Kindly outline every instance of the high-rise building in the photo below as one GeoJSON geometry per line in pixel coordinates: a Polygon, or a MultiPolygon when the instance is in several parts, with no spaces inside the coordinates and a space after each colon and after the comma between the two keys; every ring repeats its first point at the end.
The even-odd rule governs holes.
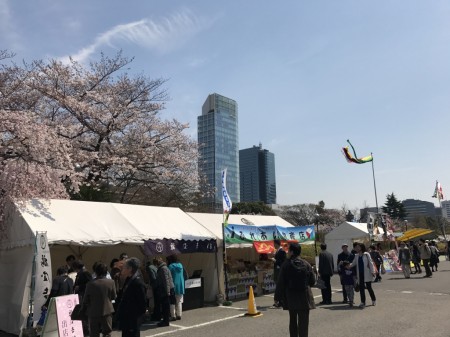
{"type": "Polygon", "coordinates": [[[450,200],[445,200],[441,202],[442,210],[442,216],[447,219],[450,219],[450,200]]]}
{"type": "Polygon", "coordinates": [[[244,149],[239,151],[240,183],[241,202],[245,202],[262,201],[266,204],[276,204],[276,189],[275,166],[275,159],[274,154],[263,148],[261,142],[258,146],[253,146],[252,148],[244,149]]]}
{"type": "Polygon", "coordinates": [[[236,101],[215,93],[209,95],[203,105],[202,110],[202,115],[198,117],[199,168],[199,173],[206,176],[207,180],[211,186],[216,188],[215,195],[205,200],[205,203],[212,208],[210,209],[218,212],[222,210],[222,196],[221,173],[223,169],[227,168],[227,190],[231,200],[234,203],[240,201],[239,180],[238,111],[238,106],[236,101]]]}
{"type": "Polygon", "coordinates": [[[432,217],[436,216],[435,205],[431,202],[413,199],[407,199],[402,201],[403,206],[406,213],[405,219],[409,222],[414,221],[416,217],[421,216],[427,216],[432,217]]]}

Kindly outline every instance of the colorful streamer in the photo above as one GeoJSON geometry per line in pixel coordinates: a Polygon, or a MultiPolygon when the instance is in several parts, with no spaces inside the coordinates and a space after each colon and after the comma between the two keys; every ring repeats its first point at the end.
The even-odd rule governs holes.
{"type": "Polygon", "coordinates": [[[343,153],[347,161],[350,163],[362,164],[373,161],[373,157],[372,154],[368,156],[360,158],[358,158],[355,150],[353,146],[350,142],[351,141],[347,140],[348,143],[351,147],[353,152],[354,158],[351,154],[348,146],[342,148],[343,153]]]}

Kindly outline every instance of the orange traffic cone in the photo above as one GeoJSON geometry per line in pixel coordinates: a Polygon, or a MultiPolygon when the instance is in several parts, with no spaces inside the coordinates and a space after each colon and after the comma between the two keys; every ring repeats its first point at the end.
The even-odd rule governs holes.
{"type": "Polygon", "coordinates": [[[248,312],[244,315],[254,317],[262,316],[262,313],[257,311],[255,299],[254,295],[253,288],[251,285],[249,291],[248,308],[248,312]]]}

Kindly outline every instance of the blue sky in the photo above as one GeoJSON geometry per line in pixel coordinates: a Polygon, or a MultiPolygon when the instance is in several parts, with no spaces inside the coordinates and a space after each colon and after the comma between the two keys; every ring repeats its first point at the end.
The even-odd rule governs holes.
{"type": "Polygon", "coordinates": [[[73,1],[36,0],[32,1],[0,0],[0,49],[9,49],[17,54],[16,60],[25,60],[74,57],[83,63],[98,58],[101,51],[111,56],[120,48],[126,56],[135,57],[131,71],[169,79],[167,86],[171,98],[164,115],[191,124],[189,132],[196,139],[197,119],[208,93],[216,92],[238,101],[240,149],[259,144],[275,154],[276,164],[278,204],[289,204],[325,201],[326,207],[340,208],[344,204],[351,208],[375,205],[371,165],[347,164],[340,150],[349,138],[361,157],[373,152],[379,205],[383,204],[388,193],[394,192],[399,199],[412,198],[438,202],[431,198],[436,178],[442,183],[445,192],[450,193],[449,159],[450,137],[450,2],[407,0],[388,1],[330,0],[268,2],[258,1],[159,1],[145,0],[128,2],[113,0],[73,1]]]}

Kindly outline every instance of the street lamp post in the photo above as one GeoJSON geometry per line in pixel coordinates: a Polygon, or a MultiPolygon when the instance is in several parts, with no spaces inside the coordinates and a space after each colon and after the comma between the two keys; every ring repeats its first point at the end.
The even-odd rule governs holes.
{"type": "Polygon", "coordinates": [[[408,220],[404,220],[405,226],[405,233],[408,229],[408,226],[407,228],[408,224],[408,220]]]}

